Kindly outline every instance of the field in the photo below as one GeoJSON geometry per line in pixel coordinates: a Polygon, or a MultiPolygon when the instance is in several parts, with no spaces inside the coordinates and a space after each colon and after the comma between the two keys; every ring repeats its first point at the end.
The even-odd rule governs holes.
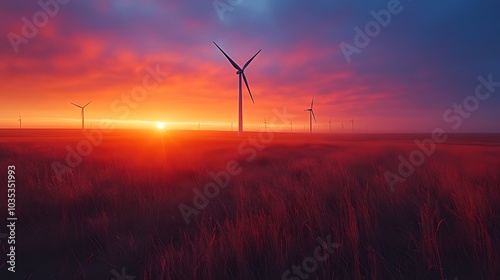
{"type": "MultiPolygon", "coordinates": [[[[16,274],[7,272],[9,247],[5,238],[1,244],[0,269],[2,279],[134,279],[214,279],[500,279],[500,134],[450,134],[444,143],[426,146],[434,149],[412,173],[391,188],[386,177],[388,171],[399,176],[400,156],[407,159],[412,152],[419,149],[414,140],[430,139],[429,135],[378,134],[370,135],[345,134],[249,133],[239,139],[234,132],[121,130],[99,134],[88,132],[94,144],[78,130],[0,130],[0,167],[4,182],[0,186],[1,222],[7,224],[7,171],[9,165],[15,165],[16,274]]],[[[8,230],[2,225],[1,234],[8,230]]]]}

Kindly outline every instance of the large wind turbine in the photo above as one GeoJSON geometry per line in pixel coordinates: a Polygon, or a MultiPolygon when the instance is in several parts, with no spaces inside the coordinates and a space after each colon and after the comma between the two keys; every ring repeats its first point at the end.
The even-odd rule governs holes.
{"type": "Polygon", "coordinates": [[[308,111],[310,114],[310,133],[312,133],[312,118],[314,117],[315,122],[317,122],[314,114],[313,109],[314,97],[312,98],[311,107],[308,109],[307,109],[303,111],[308,111]]]}
{"type": "Polygon", "coordinates": [[[84,111],[85,107],[89,105],[92,101],[88,102],[86,105],[82,106],[81,106],[71,102],[70,103],[75,106],[81,108],[82,125],[82,131],[84,128],[84,111]]]}
{"type": "Polygon", "coordinates": [[[247,79],[244,73],[244,71],[253,60],[261,51],[262,50],[260,50],[244,64],[243,68],[242,68],[231,59],[215,42],[214,43],[217,47],[224,55],[229,61],[232,65],[237,71],[236,73],[239,77],[239,101],[238,106],[239,110],[238,129],[238,136],[241,136],[243,131],[243,126],[242,103],[242,77],[244,81],[247,88],[252,101],[254,104],[254,100],[249,87],[247,79]]]}

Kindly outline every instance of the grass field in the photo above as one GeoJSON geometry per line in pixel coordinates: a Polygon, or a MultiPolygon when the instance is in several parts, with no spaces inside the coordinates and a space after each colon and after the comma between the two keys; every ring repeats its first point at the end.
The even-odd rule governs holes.
{"type": "MultiPolygon", "coordinates": [[[[406,158],[417,148],[413,140],[429,138],[429,135],[385,135],[250,133],[239,139],[234,132],[120,130],[92,136],[97,144],[92,144],[79,130],[0,130],[0,172],[7,182],[7,166],[16,165],[16,278],[23,279],[127,279],[125,274],[140,279],[479,279],[500,279],[500,135],[450,135],[445,143],[437,144],[434,153],[407,178],[391,191],[385,176],[387,171],[397,174],[400,155],[406,158]],[[328,239],[337,244],[332,248],[319,241],[328,239]],[[89,154],[78,159],[78,149],[89,154]],[[318,251],[323,257],[321,261],[315,256],[318,251]],[[181,208],[190,213],[182,215],[181,208]]],[[[1,219],[4,224],[7,217],[7,184],[0,186],[1,219]]],[[[5,273],[8,249],[5,239],[1,245],[0,270],[5,273]]]]}

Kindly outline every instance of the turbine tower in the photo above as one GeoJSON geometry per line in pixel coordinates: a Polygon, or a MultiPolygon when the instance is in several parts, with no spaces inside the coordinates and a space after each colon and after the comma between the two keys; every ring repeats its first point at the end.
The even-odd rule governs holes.
{"type": "Polygon", "coordinates": [[[304,110],[304,111],[308,111],[310,115],[310,133],[312,133],[312,118],[314,117],[315,122],[317,123],[313,110],[314,97],[312,98],[311,107],[308,109],[304,110]]]}
{"type": "Polygon", "coordinates": [[[330,127],[330,134],[331,132],[331,115],[330,117],[329,125],[330,127]]]}
{"type": "Polygon", "coordinates": [[[254,104],[254,100],[249,87],[247,79],[244,73],[244,71],[253,60],[261,51],[262,50],[260,50],[244,64],[243,68],[242,68],[231,59],[215,42],[213,42],[217,47],[224,55],[232,65],[237,71],[236,73],[239,77],[239,88],[238,117],[239,115],[238,122],[238,136],[241,136],[243,131],[243,126],[242,103],[242,77],[244,81],[247,88],[252,101],[254,104]]]}
{"type": "Polygon", "coordinates": [[[267,131],[267,122],[265,118],[264,122],[265,126],[265,131],[267,131]]]}
{"type": "Polygon", "coordinates": [[[19,116],[19,120],[18,118],[19,123],[19,127],[21,130],[22,126],[22,119],[20,113],[19,116]]]}
{"type": "Polygon", "coordinates": [[[352,133],[354,130],[354,118],[351,120],[350,121],[352,124],[352,133]]]}
{"type": "Polygon", "coordinates": [[[70,103],[75,106],[79,108],[81,108],[82,125],[82,131],[84,128],[84,111],[85,107],[89,105],[92,101],[88,102],[86,105],[82,106],[81,106],[71,102],[70,103]]]}

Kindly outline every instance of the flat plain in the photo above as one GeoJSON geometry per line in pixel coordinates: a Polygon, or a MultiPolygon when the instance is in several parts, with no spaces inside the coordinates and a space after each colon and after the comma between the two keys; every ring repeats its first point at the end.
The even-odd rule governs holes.
{"type": "MultiPolygon", "coordinates": [[[[239,138],[232,132],[147,130],[86,131],[87,137],[79,130],[0,130],[0,172],[7,182],[7,166],[14,165],[16,172],[16,278],[25,279],[116,279],[134,276],[138,279],[456,279],[499,279],[500,272],[500,134],[449,134],[444,142],[424,145],[424,150],[414,142],[432,138],[426,134],[316,134],[272,132],[250,132],[239,138]],[[404,176],[400,173],[401,158],[411,161],[411,153],[425,154],[424,160],[404,176]],[[311,262],[315,249],[319,245],[325,258],[311,262]],[[392,189],[387,176],[388,172],[399,177],[392,189]],[[318,239],[333,242],[339,246],[326,249],[318,239]]],[[[1,220],[7,221],[7,183],[0,186],[1,220]]],[[[7,267],[8,244],[4,241],[1,246],[0,267],[7,267]]]]}

